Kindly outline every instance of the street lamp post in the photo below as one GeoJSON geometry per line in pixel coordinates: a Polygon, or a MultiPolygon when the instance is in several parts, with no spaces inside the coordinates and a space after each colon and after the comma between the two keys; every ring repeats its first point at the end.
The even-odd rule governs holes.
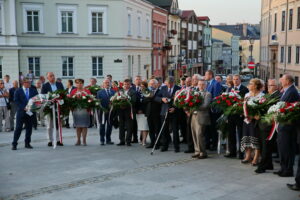
{"type": "MultiPolygon", "coordinates": [[[[249,41],[250,45],[249,47],[250,53],[250,62],[253,62],[253,45],[255,42],[255,40],[253,38],[249,37],[249,41]]],[[[257,75],[257,69],[255,66],[254,73],[255,78],[257,75]]]]}

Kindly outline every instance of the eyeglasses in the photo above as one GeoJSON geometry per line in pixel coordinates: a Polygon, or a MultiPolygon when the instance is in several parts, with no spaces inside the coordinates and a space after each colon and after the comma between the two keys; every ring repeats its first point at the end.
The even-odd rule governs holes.
{"type": "Polygon", "coordinates": [[[0,81],[0,84],[5,84],[3,82],[1,83],[0,81]]]}

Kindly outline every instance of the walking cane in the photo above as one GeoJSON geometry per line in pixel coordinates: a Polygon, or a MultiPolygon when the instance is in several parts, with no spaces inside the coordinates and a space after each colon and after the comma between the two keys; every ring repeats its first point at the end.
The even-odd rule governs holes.
{"type": "Polygon", "coordinates": [[[157,144],[159,140],[160,137],[165,125],[166,121],[166,120],[168,116],[169,111],[167,111],[165,115],[165,117],[161,128],[155,143],[151,152],[151,154],[152,156],[154,152],[157,144]]]}

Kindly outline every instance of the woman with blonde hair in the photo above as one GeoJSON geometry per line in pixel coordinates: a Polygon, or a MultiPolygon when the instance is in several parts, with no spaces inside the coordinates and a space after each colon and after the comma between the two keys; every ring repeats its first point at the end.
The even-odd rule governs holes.
{"type": "MultiPolygon", "coordinates": [[[[247,114],[245,109],[244,108],[244,113],[245,119],[243,125],[243,135],[241,143],[241,151],[245,151],[245,157],[242,161],[243,164],[246,164],[251,162],[252,164],[253,166],[257,166],[259,157],[260,155],[260,151],[259,130],[257,124],[258,119],[259,121],[259,116],[252,117],[247,114]],[[253,151],[254,149],[254,157],[252,161],[252,163],[251,161],[251,155],[253,151]]],[[[261,80],[254,78],[256,79],[251,79],[248,86],[249,91],[250,92],[245,95],[245,102],[243,102],[247,105],[249,101],[257,100],[263,96],[264,95],[261,91],[263,87],[261,80]]]]}

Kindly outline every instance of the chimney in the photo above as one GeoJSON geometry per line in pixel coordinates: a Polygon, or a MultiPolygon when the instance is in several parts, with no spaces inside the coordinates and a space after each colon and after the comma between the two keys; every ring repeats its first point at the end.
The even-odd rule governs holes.
{"type": "Polygon", "coordinates": [[[243,36],[246,37],[247,37],[247,30],[248,24],[246,23],[244,23],[242,24],[243,28],[243,36]]]}

